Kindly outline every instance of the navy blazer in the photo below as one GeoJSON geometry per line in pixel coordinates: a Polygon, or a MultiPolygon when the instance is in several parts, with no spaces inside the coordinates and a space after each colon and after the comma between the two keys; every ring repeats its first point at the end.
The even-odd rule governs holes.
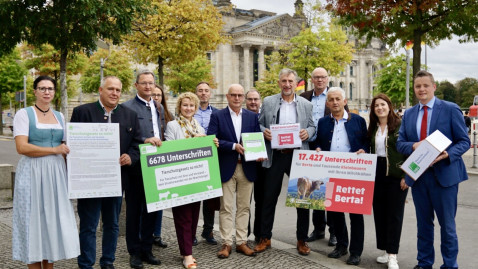
{"type": "MultiPolygon", "coordinates": [[[[119,123],[120,141],[120,153],[121,155],[125,153],[129,155],[133,165],[139,161],[139,150],[138,145],[143,143],[141,136],[139,124],[136,113],[123,105],[119,104],[116,109],[114,109],[111,115],[111,123],[119,123]]],[[[99,102],[97,102],[81,105],[74,108],[70,122],[99,123],[107,123],[108,119],[104,115],[104,111],[99,102]]],[[[127,166],[121,166],[121,174],[123,187],[126,182],[128,174],[126,170],[127,166]]]]}
{"type": "MultiPolygon", "coordinates": [[[[348,113],[348,119],[344,124],[347,134],[351,148],[350,152],[355,152],[361,149],[369,153],[370,145],[369,141],[367,137],[367,129],[365,120],[360,116],[353,113],[348,113]]],[[[314,145],[316,149],[318,147],[322,150],[326,151],[330,151],[333,134],[335,123],[335,118],[333,118],[331,114],[330,114],[321,118],[318,123],[317,130],[317,136],[314,145]]]]}
{"type": "MultiPolygon", "coordinates": [[[[223,109],[215,111],[212,113],[207,133],[209,135],[216,135],[219,141],[219,146],[218,150],[220,171],[221,175],[221,182],[228,182],[232,177],[237,165],[239,154],[237,151],[232,149],[234,143],[241,143],[237,139],[230,113],[229,106],[223,109]]],[[[261,132],[258,120],[258,115],[255,113],[245,109],[242,109],[242,124],[241,133],[256,132],[261,132]]],[[[246,177],[249,181],[255,181],[257,176],[257,163],[253,161],[246,162],[244,156],[241,154],[242,167],[246,177]]]]}
{"type": "MultiPolygon", "coordinates": [[[[469,178],[468,177],[462,156],[470,147],[470,141],[462,112],[456,104],[436,98],[430,122],[429,135],[438,130],[453,142],[446,150],[449,156],[449,158],[440,161],[427,169],[426,173],[432,173],[442,187],[448,187],[459,183],[469,178]]],[[[402,121],[397,142],[397,151],[408,156],[413,152],[413,144],[420,141],[417,132],[416,124],[418,119],[419,109],[419,103],[411,108],[406,110],[404,115],[402,121]]],[[[408,186],[413,186],[415,181],[406,174],[405,178],[408,186]]]]}

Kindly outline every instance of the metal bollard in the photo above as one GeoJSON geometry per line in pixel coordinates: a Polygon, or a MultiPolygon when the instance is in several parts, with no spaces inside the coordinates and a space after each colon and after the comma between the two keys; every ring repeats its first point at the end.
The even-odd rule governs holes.
{"type": "Polygon", "coordinates": [[[472,168],[478,168],[477,159],[477,145],[478,147],[476,137],[477,133],[475,130],[473,133],[473,163],[472,168]]]}

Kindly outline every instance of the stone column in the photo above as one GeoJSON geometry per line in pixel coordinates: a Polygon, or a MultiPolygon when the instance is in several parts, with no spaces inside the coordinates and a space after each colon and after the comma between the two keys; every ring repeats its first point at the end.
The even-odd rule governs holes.
{"type": "Polygon", "coordinates": [[[263,46],[259,46],[258,57],[258,76],[260,81],[262,79],[264,75],[263,73],[266,69],[264,53],[266,46],[262,45],[263,46]]]}
{"type": "Polygon", "coordinates": [[[246,92],[250,89],[251,82],[250,75],[250,69],[251,71],[250,64],[250,49],[251,45],[247,43],[246,44],[242,44],[244,55],[243,53],[244,76],[244,84],[243,86],[246,92]]]}

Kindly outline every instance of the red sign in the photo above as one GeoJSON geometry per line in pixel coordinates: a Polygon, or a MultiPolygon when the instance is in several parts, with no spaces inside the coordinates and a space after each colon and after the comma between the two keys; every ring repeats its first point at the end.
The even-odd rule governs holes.
{"type": "Polygon", "coordinates": [[[292,133],[288,133],[286,134],[279,134],[278,137],[278,141],[279,145],[283,145],[294,144],[293,134],[292,133]]]}
{"type": "Polygon", "coordinates": [[[374,186],[374,181],[351,180],[335,178],[330,178],[328,183],[326,183],[325,208],[327,210],[339,212],[345,212],[370,215],[372,212],[372,206],[374,186]]]}

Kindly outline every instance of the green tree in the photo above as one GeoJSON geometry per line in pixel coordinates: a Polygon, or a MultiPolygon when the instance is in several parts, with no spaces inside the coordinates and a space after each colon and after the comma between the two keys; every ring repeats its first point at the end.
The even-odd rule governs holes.
{"type": "Polygon", "coordinates": [[[421,66],[421,46],[422,40],[431,46],[436,46],[442,39],[451,39],[452,35],[457,35],[464,42],[478,39],[478,1],[462,0],[447,1],[435,0],[415,0],[407,1],[385,0],[381,1],[371,0],[352,1],[348,0],[327,0],[327,9],[332,12],[332,16],[340,18],[340,22],[355,29],[360,36],[365,36],[369,41],[374,37],[379,38],[391,46],[398,44],[403,47],[408,41],[413,41],[413,75],[417,73],[421,66]]]}
{"type": "MultiPolygon", "coordinates": [[[[44,44],[37,46],[30,45],[26,43],[20,47],[24,64],[27,69],[34,69],[35,71],[34,75],[47,75],[53,78],[57,81],[57,89],[59,89],[60,61],[60,53],[51,44],[44,44]]],[[[68,98],[74,96],[77,91],[77,83],[69,77],[72,75],[76,75],[83,72],[87,64],[87,56],[81,52],[79,53],[69,55],[67,59],[69,68],[67,70],[67,94],[68,98]]],[[[61,105],[61,91],[56,91],[53,102],[56,110],[59,110],[61,105]]]]}
{"type": "Polygon", "coordinates": [[[463,109],[467,109],[473,104],[473,100],[474,96],[478,94],[478,80],[474,78],[464,78],[456,83],[456,87],[458,91],[458,98],[456,99],[456,103],[463,109]]]}
{"type": "Polygon", "coordinates": [[[111,0],[107,1],[99,0],[48,0],[38,1],[27,0],[23,1],[0,1],[0,8],[0,53],[8,52],[19,42],[26,41],[30,44],[37,46],[47,43],[51,44],[60,54],[60,68],[61,110],[68,119],[68,105],[66,72],[68,55],[83,51],[94,51],[97,47],[96,42],[98,38],[109,39],[115,44],[119,43],[122,35],[128,32],[131,28],[131,22],[134,16],[143,6],[143,0],[111,0]]]}
{"type": "Polygon", "coordinates": [[[210,0],[150,0],[145,1],[150,8],[149,13],[144,16],[139,16],[134,23],[132,35],[125,36],[126,43],[134,54],[134,58],[143,64],[154,63],[158,63],[158,70],[159,84],[164,85],[164,66],[168,65],[172,66],[181,64],[193,60],[199,55],[203,55],[208,51],[214,51],[219,44],[228,40],[222,33],[223,21],[220,13],[210,0]]]}
{"type": "Polygon", "coordinates": [[[437,83],[437,88],[434,95],[441,99],[453,102],[456,102],[457,95],[457,91],[455,86],[451,83],[445,80],[439,83],[437,83]]]}
{"type": "Polygon", "coordinates": [[[97,92],[100,85],[100,64],[101,58],[106,59],[103,70],[104,76],[112,75],[116,76],[121,80],[124,93],[129,91],[133,83],[134,78],[131,63],[131,58],[128,54],[121,50],[111,50],[111,53],[103,49],[99,49],[90,57],[88,66],[80,79],[80,84],[84,93],[93,93],[97,92]]]}
{"type": "Polygon", "coordinates": [[[166,77],[165,84],[169,86],[170,91],[175,94],[178,94],[186,91],[195,92],[195,87],[199,81],[206,81],[211,85],[212,89],[214,84],[213,78],[211,72],[211,65],[207,58],[202,54],[192,61],[177,65],[177,64],[170,66],[166,71],[166,77]]]}
{"type": "Polygon", "coordinates": [[[347,43],[347,37],[340,27],[333,23],[329,23],[328,26],[324,25],[315,26],[316,32],[311,27],[303,29],[297,36],[291,38],[289,42],[290,51],[288,55],[290,67],[296,71],[300,77],[304,79],[306,83],[305,87],[307,90],[307,82],[310,78],[311,72],[317,67],[323,67],[333,76],[339,74],[352,59],[354,50],[351,44],[347,43]]]}
{"type": "MultiPolygon", "coordinates": [[[[383,93],[389,96],[394,106],[398,108],[402,106],[405,101],[406,93],[406,56],[402,54],[397,56],[389,56],[379,59],[379,65],[383,67],[377,72],[375,80],[377,84],[377,86],[374,91],[374,95],[378,93],[383,93]]],[[[409,93],[409,98],[413,98],[413,88],[410,84],[409,93]]],[[[410,81],[412,81],[412,77],[410,73],[410,81]]]]}
{"type": "Polygon", "coordinates": [[[26,75],[26,71],[25,67],[21,63],[21,59],[20,54],[18,49],[14,49],[10,54],[6,54],[0,57],[0,124],[1,128],[0,129],[0,134],[4,135],[3,134],[3,112],[2,99],[8,96],[8,93],[19,91],[23,90],[23,76],[26,75]]]}
{"type": "Polygon", "coordinates": [[[289,65],[289,60],[287,51],[289,50],[286,44],[282,46],[286,49],[280,49],[270,54],[265,56],[266,65],[267,67],[263,74],[261,80],[255,82],[255,86],[262,98],[279,93],[281,91],[278,85],[278,81],[279,79],[278,75],[281,69],[289,65]]]}

